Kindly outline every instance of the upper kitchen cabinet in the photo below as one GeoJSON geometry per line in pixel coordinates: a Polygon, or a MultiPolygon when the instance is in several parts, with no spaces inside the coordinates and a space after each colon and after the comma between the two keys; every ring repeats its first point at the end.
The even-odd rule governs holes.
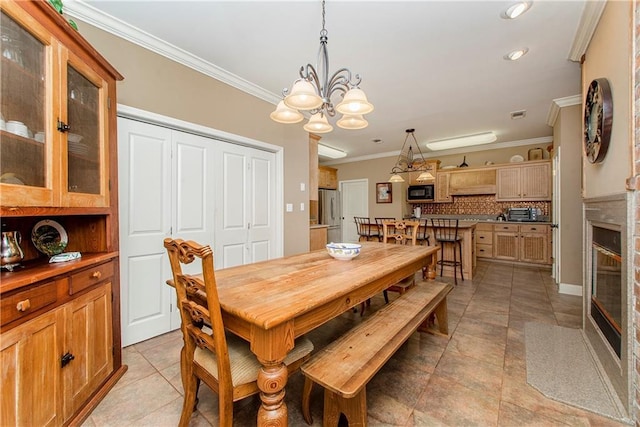
{"type": "Polygon", "coordinates": [[[497,184],[496,201],[534,201],[551,200],[551,163],[547,160],[505,167],[501,167],[497,169],[497,184]]]}
{"type": "Polygon", "coordinates": [[[115,120],[115,81],[122,78],[54,9],[44,2],[8,2],[2,2],[0,22],[2,56],[1,60],[0,111],[3,119],[0,123],[0,202],[1,206],[26,207],[109,207],[110,159],[115,153],[110,152],[109,135],[110,124],[115,120]]]}
{"type": "Polygon", "coordinates": [[[318,166],[318,188],[323,189],[338,189],[337,169],[325,166],[318,166]]]}

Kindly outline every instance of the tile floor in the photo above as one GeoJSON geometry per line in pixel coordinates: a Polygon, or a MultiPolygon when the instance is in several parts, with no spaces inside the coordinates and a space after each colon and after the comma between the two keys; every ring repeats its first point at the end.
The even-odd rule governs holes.
{"type": "MultiPolygon", "coordinates": [[[[524,324],[529,321],[541,322],[570,327],[581,327],[581,297],[558,294],[548,269],[484,262],[479,262],[476,279],[459,283],[448,298],[450,338],[415,333],[374,378],[367,387],[369,426],[619,426],[623,425],[604,417],[548,399],[527,384],[525,367],[524,324]]],[[[123,356],[129,370],[85,422],[84,426],[174,426],[178,424],[182,402],[182,390],[179,373],[179,354],[182,343],[179,330],[123,349],[123,356]]],[[[309,334],[317,349],[329,342],[361,319],[358,313],[348,312],[309,334]]],[[[217,426],[217,396],[204,385],[200,389],[198,410],[192,414],[191,426],[217,426]]],[[[291,426],[305,426],[300,410],[302,375],[296,372],[288,381],[286,398],[291,426]]],[[[260,398],[252,397],[236,403],[234,407],[234,426],[254,426],[260,398]]],[[[315,427],[322,424],[322,390],[316,385],[312,398],[312,412],[315,427]]],[[[381,306],[384,302],[381,296],[373,299],[371,310],[381,306]]]]}

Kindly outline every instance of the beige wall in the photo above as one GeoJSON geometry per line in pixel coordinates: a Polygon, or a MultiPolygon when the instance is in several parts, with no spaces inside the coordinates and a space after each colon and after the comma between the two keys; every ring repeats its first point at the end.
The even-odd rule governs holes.
{"type": "Polygon", "coordinates": [[[560,266],[559,277],[555,279],[561,286],[566,285],[582,286],[582,244],[583,234],[582,211],[581,183],[582,165],[582,105],[575,105],[561,108],[554,126],[554,145],[560,148],[559,175],[560,189],[558,197],[561,202],[560,217],[558,218],[560,242],[560,266]]]}
{"type": "MultiPolygon", "coordinates": [[[[393,183],[393,195],[391,204],[377,204],[375,196],[376,182],[387,182],[390,176],[390,171],[397,160],[397,156],[347,163],[335,164],[327,163],[338,170],[338,181],[361,179],[369,179],[369,217],[390,217],[401,218],[412,213],[405,199],[406,183],[393,183]]],[[[543,148],[544,158],[550,158],[546,148],[548,144],[534,145],[482,151],[466,154],[466,163],[471,167],[483,166],[487,160],[496,164],[507,163],[512,156],[518,154],[523,156],[526,161],[528,150],[534,148],[543,148]]],[[[441,160],[440,167],[450,165],[458,165],[462,163],[464,154],[456,154],[447,156],[431,157],[431,159],[441,160]]]]}
{"type": "Polygon", "coordinates": [[[606,5],[600,21],[586,52],[582,70],[583,98],[592,80],[603,77],[608,79],[611,88],[613,103],[613,119],[610,145],[603,163],[593,164],[584,159],[584,198],[590,198],[625,192],[625,181],[631,174],[631,157],[632,145],[630,129],[632,125],[631,114],[631,90],[632,57],[629,53],[631,49],[632,2],[609,1],[606,5]]]}
{"type": "Polygon", "coordinates": [[[85,23],[79,22],[79,31],[125,78],[118,86],[118,103],[238,135],[284,147],[284,203],[293,203],[294,212],[284,214],[284,255],[308,251],[309,245],[308,191],[300,192],[300,182],[308,183],[308,134],[298,125],[287,126],[273,122],[268,116],[275,106],[221,82],[85,23]],[[302,201],[307,208],[304,212],[299,210],[302,201]]]}

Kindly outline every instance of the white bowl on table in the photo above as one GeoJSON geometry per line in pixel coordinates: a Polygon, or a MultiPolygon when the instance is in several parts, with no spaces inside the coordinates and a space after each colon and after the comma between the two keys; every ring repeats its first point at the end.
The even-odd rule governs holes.
{"type": "Polygon", "coordinates": [[[333,242],[326,245],[327,252],[334,258],[340,260],[350,260],[354,258],[359,255],[361,249],[361,245],[356,243],[333,243],[333,242]]]}

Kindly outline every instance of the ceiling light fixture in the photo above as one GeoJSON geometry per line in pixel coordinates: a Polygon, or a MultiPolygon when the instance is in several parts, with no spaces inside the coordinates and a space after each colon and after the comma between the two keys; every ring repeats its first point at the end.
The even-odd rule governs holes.
{"type": "Polygon", "coordinates": [[[501,17],[505,19],[515,19],[519,16],[526,12],[531,6],[532,2],[528,1],[519,1],[521,2],[515,3],[508,7],[505,11],[500,14],[501,17]]]}
{"type": "Polygon", "coordinates": [[[421,172],[417,179],[418,182],[423,182],[436,179],[431,173],[426,170],[426,162],[414,135],[415,129],[407,129],[405,139],[396,163],[392,169],[388,182],[403,182],[405,181],[400,174],[412,172],[421,172]],[[405,146],[406,148],[410,135],[416,147],[418,156],[414,153],[411,141],[410,141],[407,149],[405,152],[405,146]]]}
{"type": "Polygon", "coordinates": [[[334,159],[343,158],[347,156],[347,153],[343,151],[325,145],[319,144],[318,145],[318,154],[319,156],[328,157],[334,159]]]}
{"type": "Polygon", "coordinates": [[[497,140],[497,137],[493,131],[483,133],[452,138],[428,142],[425,145],[428,149],[436,151],[437,150],[441,150],[457,148],[484,144],[493,142],[497,140]]]}
{"type": "Polygon", "coordinates": [[[300,78],[295,81],[290,92],[288,88],[283,89],[284,99],[270,116],[275,121],[281,123],[298,123],[301,119],[294,121],[293,117],[298,118],[297,114],[302,115],[301,111],[309,110],[312,116],[308,123],[303,128],[309,132],[318,133],[332,132],[333,128],[327,120],[327,116],[332,117],[338,112],[344,115],[337,123],[338,126],[345,129],[362,129],[369,125],[362,115],[372,112],[374,107],[367,99],[366,94],[358,87],[361,81],[360,74],[353,75],[348,68],[341,68],[329,77],[329,61],[327,47],[328,33],[325,27],[325,0],[322,0],[322,29],[320,33],[320,47],[315,68],[310,64],[301,67],[299,72],[300,78]],[[343,96],[342,101],[334,107],[331,97],[338,92],[343,96]]]}
{"type": "Polygon", "coordinates": [[[503,57],[506,60],[515,61],[519,59],[525,55],[528,51],[530,49],[526,48],[522,48],[522,49],[515,50],[510,52],[503,57]]]}

